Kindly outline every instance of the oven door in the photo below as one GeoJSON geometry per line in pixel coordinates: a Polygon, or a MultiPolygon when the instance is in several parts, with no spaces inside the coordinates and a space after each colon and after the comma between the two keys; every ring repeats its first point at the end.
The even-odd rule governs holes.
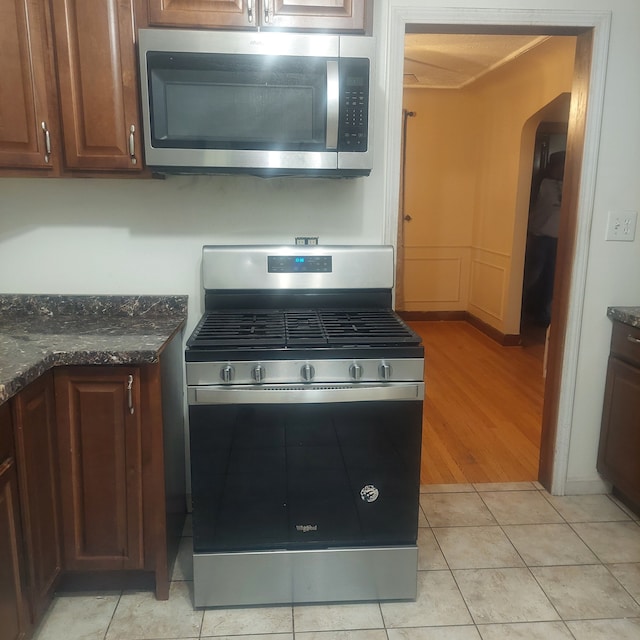
{"type": "Polygon", "coordinates": [[[423,382],[376,385],[291,386],[207,387],[189,388],[189,415],[193,509],[194,553],[239,551],[323,549],[337,547],[415,545],[417,533],[422,416],[423,382]]]}

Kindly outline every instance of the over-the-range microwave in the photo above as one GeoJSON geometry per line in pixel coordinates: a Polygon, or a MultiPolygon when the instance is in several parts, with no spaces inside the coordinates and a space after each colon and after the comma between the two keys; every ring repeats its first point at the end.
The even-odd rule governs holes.
{"type": "Polygon", "coordinates": [[[300,175],[327,176],[360,176],[369,174],[372,167],[372,79],[375,44],[372,37],[351,35],[261,32],[225,32],[167,29],[140,29],[139,34],[139,54],[146,165],[154,171],[168,173],[248,173],[265,176],[300,175]]]}

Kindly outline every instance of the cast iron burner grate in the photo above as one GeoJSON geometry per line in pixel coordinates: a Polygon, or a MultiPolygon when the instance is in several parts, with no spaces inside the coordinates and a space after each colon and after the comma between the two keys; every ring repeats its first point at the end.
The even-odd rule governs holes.
{"type": "Polygon", "coordinates": [[[236,311],[209,311],[202,319],[186,345],[191,346],[236,346],[247,344],[258,346],[284,346],[286,341],[284,318],[281,312],[277,310],[255,311],[250,310],[236,311]]]}
{"type": "Polygon", "coordinates": [[[343,310],[319,311],[324,329],[331,344],[364,344],[368,345],[414,343],[419,343],[421,339],[390,310],[359,310],[355,311],[343,310]]]}
{"type": "Polygon", "coordinates": [[[345,310],[339,309],[294,309],[290,310],[226,310],[210,311],[205,314],[187,343],[187,347],[236,347],[335,346],[406,345],[420,344],[420,338],[390,309],[345,310]]]}

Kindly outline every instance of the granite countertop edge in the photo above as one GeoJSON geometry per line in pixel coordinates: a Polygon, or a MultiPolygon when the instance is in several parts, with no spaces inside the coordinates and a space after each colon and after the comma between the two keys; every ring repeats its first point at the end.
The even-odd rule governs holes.
{"type": "Polygon", "coordinates": [[[631,326],[640,328],[640,306],[612,306],[607,308],[607,315],[610,319],[618,321],[631,326]]]}
{"type": "Polygon", "coordinates": [[[144,296],[0,294],[0,404],[4,403],[51,368],[62,365],[136,365],[157,363],[165,346],[186,324],[188,296],[184,295],[170,295],[144,296]]]}

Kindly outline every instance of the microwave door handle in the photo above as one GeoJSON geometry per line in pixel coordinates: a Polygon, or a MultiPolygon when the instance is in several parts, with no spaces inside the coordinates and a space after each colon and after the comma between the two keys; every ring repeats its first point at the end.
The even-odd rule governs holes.
{"type": "Polygon", "coordinates": [[[337,61],[327,61],[327,109],[326,132],[326,148],[329,150],[337,149],[338,137],[339,111],[339,69],[337,61]]]}

